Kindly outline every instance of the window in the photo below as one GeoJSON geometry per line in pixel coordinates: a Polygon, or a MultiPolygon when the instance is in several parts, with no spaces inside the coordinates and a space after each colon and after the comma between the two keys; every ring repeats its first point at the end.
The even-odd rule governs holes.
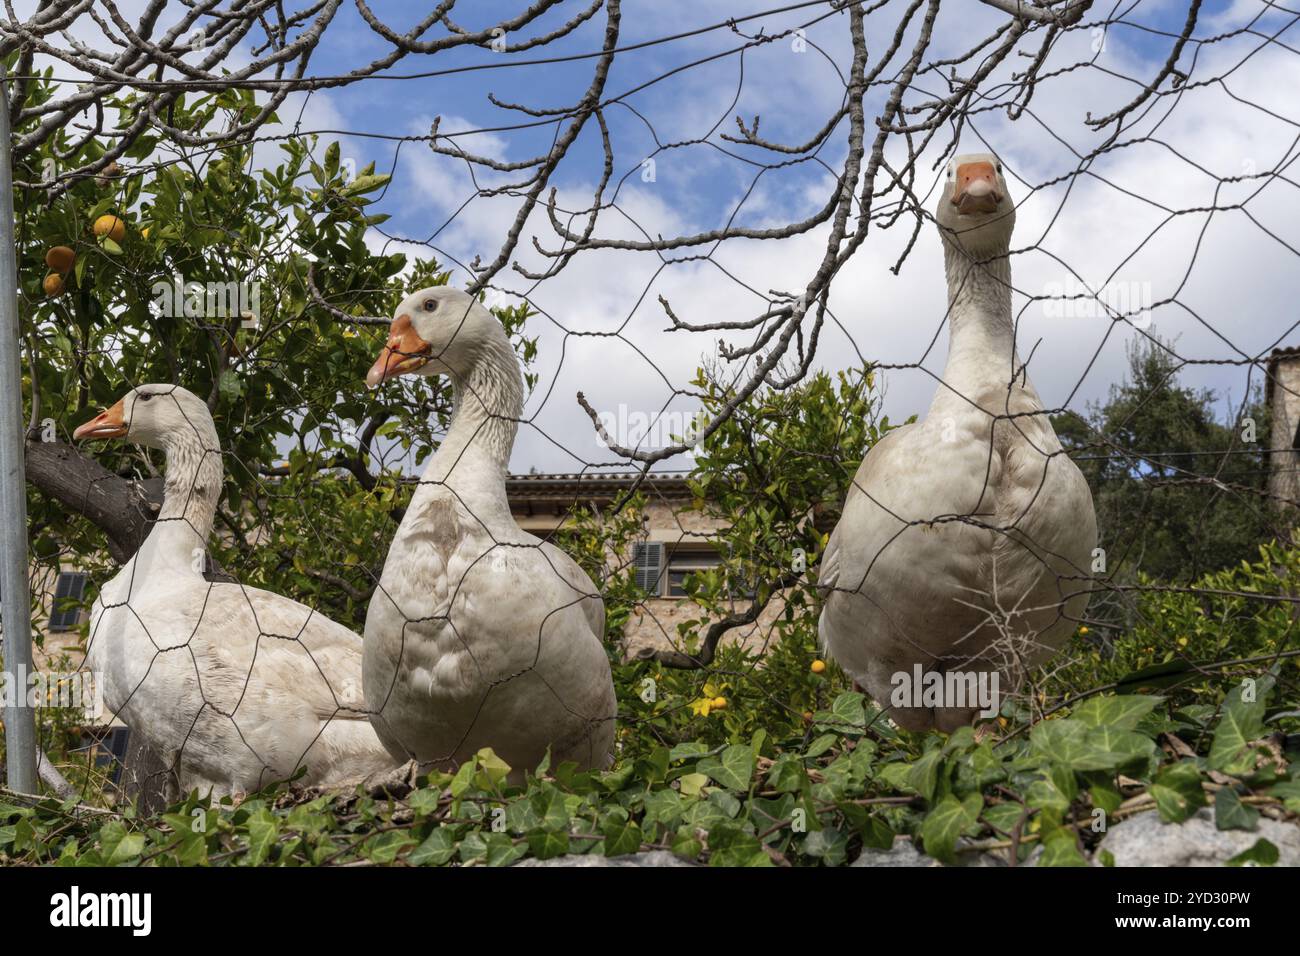
{"type": "MultiPolygon", "coordinates": [[[[706,545],[688,545],[672,547],[665,556],[666,544],[659,542],[643,542],[634,545],[633,560],[638,588],[650,596],[674,598],[688,597],[685,585],[687,576],[719,568],[723,557],[714,549],[706,545]]],[[[754,597],[754,592],[748,582],[734,582],[731,591],[731,598],[754,597]]]]}
{"type": "Polygon", "coordinates": [[[82,608],[81,603],[84,593],[88,575],[82,572],[61,572],[56,581],[54,598],[52,602],[48,626],[49,632],[63,632],[75,630],[80,622],[82,608]]]}
{"type": "Polygon", "coordinates": [[[639,542],[634,545],[633,558],[637,587],[648,594],[656,596],[660,593],[660,582],[663,564],[664,544],[657,542],[639,542]]]}
{"type": "Polygon", "coordinates": [[[686,577],[691,574],[704,571],[717,567],[721,562],[721,556],[710,550],[693,550],[675,549],[669,558],[667,578],[667,597],[684,597],[688,595],[684,585],[686,577]]]}

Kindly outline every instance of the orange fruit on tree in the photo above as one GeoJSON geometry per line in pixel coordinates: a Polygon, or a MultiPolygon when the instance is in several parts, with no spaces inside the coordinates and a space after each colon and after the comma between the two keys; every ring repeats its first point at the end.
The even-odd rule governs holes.
{"type": "Polygon", "coordinates": [[[64,291],[64,279],[59,273],[49,273],[43,281],[43,289],[46,295],[50,297],[56,297],[64,291]]]}
{"type": "Polygon", "coordinates": [[[824,661],[819,659],[815,659],[810,666],[811,671],[816,674],[824,673],[826,666],[824,661]]]}
{"type": "Polygon", "coordinates": [[[726,709],[728,702],[726,698],[721,696],[714,698],[711,702],[711,708],[715,710],[722,710],[726,709]]]}
{"type": "Polygon", "coordinates": [[[107,237],[120,244],[125,239],[126,231],[125,223],[118,217],[107,213],[94,221],[92,228],[94,235],[99,238],[107,237]]]}
{"type": "Polygon", "coordinates": [[[45,263],[52,270],[59,273],[67,273],[73,268],[76,258],[76,253],[69,247],[60,245],[52,247],[45,253],[45,263]]]}

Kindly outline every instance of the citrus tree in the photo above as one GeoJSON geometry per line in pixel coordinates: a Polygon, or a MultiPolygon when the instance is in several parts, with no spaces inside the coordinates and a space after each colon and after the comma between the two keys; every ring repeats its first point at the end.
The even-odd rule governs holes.
{"type": "MultiPolygon", "coordinates": [[[[341,159],[337,143],[320,150],[314,140],[288,138],[278,145],[278,160],[237,145],[175,158],[142,136],[118,165],[81,181],[47,205],[24,193],[18,210],[22,329],[27,356],[29,510],[35,555],[47,563],[65,559],[93,569],[125,560],[146,533],[159,490],[157,458],[127,444],[86,450],[65,443],[72,429],[139,383],[181,384],[208,402],[225,452],[226,488],[212,545],[217,564],[238,569],[240,579],[325,605],[347,621],[363,609],[404,501],[403,477],[433,448],[450,408],[450,389],[441,379],[408,378],[379,401],[365,390],[362,379],[386,331],[381,321],[408,290],[449,281],[435,261],[371,250],[367,232],[386,218],[367,209],[388,185],[388,177],[341,159]]],[[[176,103],[175,122],[198,126],[240,121],[255,109],[251,92],[229,90],[176,103]]],[[[101,147],[92,139],[78,145],[66,132],[52,137],[22,175],[37,175],[47,154],[64,162],[88,162],[101,147]]],[[[496,310],[528,363],[536,347],[521,335],[526,308],[496,310]]]]}

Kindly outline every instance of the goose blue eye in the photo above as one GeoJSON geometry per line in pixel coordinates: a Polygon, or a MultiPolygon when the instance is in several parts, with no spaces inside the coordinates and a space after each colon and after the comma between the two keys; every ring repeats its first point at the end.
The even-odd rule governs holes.
{"type": "Polygon", "coordinates": [[[152,393],[138,393],[137,400],[141,402],[146,402],[150,400],[155,395],[152,393]]]}
{"type": "Polygon", "coordinates": [[[432,312],[436,310],[437,302],[432,299],[426,299],[423,303],[423,309],[427,312],[432,312]]]}

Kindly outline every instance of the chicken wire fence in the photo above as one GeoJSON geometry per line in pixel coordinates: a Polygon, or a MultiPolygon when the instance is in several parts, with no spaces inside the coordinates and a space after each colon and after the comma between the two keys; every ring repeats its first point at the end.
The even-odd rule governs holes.
{"type": "MultiPolygon", "coordinates": [[[[1101,653],[1153,592],[1201,592],[1214,555],[1185,540],[1194,574],[1158,582],[1138,575],[1162,498],[1176,493],[1189,537],[1222,535],[1213,516],[1226,505],[1254,539],[1289,541],[1295,497],[1294,420],[1268,422],[1255,387],[1265,382],[1274,409],[1296,394],[1274,349],[1294,342],[1295,320],[1269,316],[1269,336],[1236,334],[1227,320],[1252,294],[1200,307],[1201,243],[1162,252],[1168,290],[1115,300],[1133,261],[1185,221],[1202,235],[1224,215],[1290,269],[1296,241],[1277,212],[1292,198],[1296,119],[1240,76],[1266,62],[1281,76],[1295,67],[1290,32],[1300,11],[1261,2],[1229,23],[1198,1],[1148,20],[1142,4],[818,0],[744,11],[689,30],[666,31],[639,5],[598,0],[574,13],[542,0],[478,27],[463,26],[446,0],[405,31],[363,3],[148,5],[134,22],[112,2],[46,3],[24,20],[9,13],[0,45],[9,72],[32,521],[31,584],[47,629],[70,604],[101,602],[61,661],[48,634],[44,666],[69,683],[99,641],[108,698],[90,733],[133,720],[154,751],[141,772],[242,792],[332,762],[359,775],[376,763],[344,728],[381,719],[395,686],[438,697],[450,717],[420,746],[390,726],[386,751],[441,765],[521,733],[542,701],[581,765],[618,757],[614,727],[657,720],[642,698],[606,702],[589,687],[609,670],[562,657],[564,632],[587,628],[616,664],[629,653],[617,628],[634,618],[654,639],[633,658],[696,672],[701,701],[756,681],[770,649],[791,634],[807,639],[824,600],[862,585],[818,582],[822,551],[849,492],[868,440],[813,432],[818,444],[790,445],[784,430],[816,369],[848,367],[871,422],[881,418],[881,387],[911,374],[937,392],[955,389],[936,368],[948,312],[874,307],[853,270],[880,248],[897,276],[931,237],[951,160],[960,153],[995,154],[1015,207],[1036,209],[1039,231],[1010,241],[1010,291],[1021,356],[1006,384],[1035,376],[1039,345],[1022,331],[1045,312],[1090,322],[1089,354],[1076,356],[1073,381],[1037,381],[1057,402],[1028,417],[1055,420],[1067,454],[1090,476],[1097,501],[1109,481],[1137,491],[1101,516],[1099,550],[1066,571],[1045,561],[1061,600],[1052,615],[1101,653]],[[1214,367],[1240,376],[1223,447],[1149,446],[1125,427],[1145,411],[1140,398],[1105,430],[1082,407],[1086,379],[1114,341],[1147,342],[1162,377],[1214,367]],[[306,125],[312,97],[347,88],[403,88],[452,77],[495,109],[496,121],[410,134],[306,125]],[[726,518],[774,508],[773,473],[786,465],[824,471],[829,489],[786,517],[790,538],[760,541],[721,572],[730,613],[692,602],[714,562],[674,573],[664,556],[727,534],[726,518]],[[529,539],[499,509],[507,487],[528,494],[529,478],[503,474],[517,432],[567,462],[552,527],[529,539]],[[377,201],[431,164],[457,192],[424,235],[359,218],[363,196],[377,201]],[[1211,185],[1212,201],[1171,205],[1110,178],[1107,164],[1136,153],[1211,185]],[[643,192],[703,164],[736,200],[677,218],[647,208],[643,192]],[[1199,124],[1226,100],[1271,132],[1236,146],[1236,167],[1197,158],[1199,124]],[[384,52],[350,73],[311,74],[308,60],[346,15],[384,52]],[[155,453],[67,444],[72,432],[117,398],[125,402],[92,439],[158,416],[155,453]],[[795,63],[833,78],[839,102],[822,115],[803,115],[771,92],[795,63]],[[603,403],[645,380],[658,388],[647,422],[689,410],[683,430],[631,434],[603,403]],[[663,126],[664,91],[700,72],[727,95],[722,109],[663,126]],[[550,70],[567,92],[558,105],[510,102],[490,92],[502,73],[550,70]],[[619,281],[595,317],[565,314],[586,263],[619,281]],[[395,642],[382,694],[361,680],[362,628],[395,642]],[[873,344],[889,321],[929,328],[921,352],[894,361],[873,344]],[[119,217],[136,238],[145,221],[168,245],[135,254],[111,224],[88,239],[91,213],[119,217]],[[488,206],[499,245],[468,258],[455,230],[488,206]],[[234,286],[235,308],[187,311],[183,281],[234,286]],[[1078,209],[1108,193],[1137,201],[1147,215],[1105,224],[1078,209]],[[476,329],[474,296],[491,305],[511,346],[509,362],[476,329]],[[58,234],[75,255],[50,295],[41,261],[58,234]],[[690,381],[646,343],[662,335],[705,368],[690,381]],[[455,378],[403,377],[367,392],[361,381],[377,355],[380,372],[441,369],[455,378]],[[213,216],[222,189],[240,195],[256,235],[213,216]],[[1069,92],[1096,76],[1114,82],[1092,115],[1069,92]],[[764,131],[739,108],[769,98],[788,113],[764,131]],[[1204,333],[1195,352],[1158,333],[1165,317],[1204,333]],[[1025,129],[1055,145],[1055,156],[1017,163],[1025,129]],[[337,137],[362,144],[388,179],[326,145],[337,137]],[[384,566],[395,540],[423,578],[415,586],[384,566]],[[1056,286],[1017,286],[1014,272],[1031,260],[1056,286]],[[719,448],[765,448],[764,464],[727,463],[719,448]],[[621,65],[645,51],[672,62],[638,74],[621,65]],[[422,313],[440,310],[444,340],[431,350],[422,313]],[[414,290],[452,286],[470,296],[421,300],[414,290]],[[729,495],[729,515],[710,514],[706,490],[729,495]],[[796,195],[791,216],[772,203],[782,189],[796,195]],[[127,565],[144,540],[173,547],[149,553],[127,565]],[[429,261],[395,269],[391,250],[429,261]],[[479,374],[485,350],[499,359],[495,375],[479,374]],[[123,564],[126,583],[104,597],[123,564]],[[802,587],[809,603],[782,603],[802,587]]],[[[975,509],[898,520],[908,530],[958,523],[1035,554],[1054,548],[975,509]]],[[[1016,700],[1038,717],[1069,702],[1042,692],[1043,675],[998,658],[1016,700]]],[[[1009,610],[970,594],[1016,658],[1036,641],[1009,610]]],[[[1258,659],[1187,660],[1187,675],[1261,675],[1292,650],[1258,659]]],[[[85,797],[107,785],[94,747],[63,766],[85,797]]],[[[989,453],[1025,413],[984,409],[989,453]]],[[[1295,606],[1293,594],[1218,589],[1261,606],[1295,606]]],[[[42,746],[69,730],[68,720],[42,721],[42,746]]],[[[769,705],[797,716],[801,703],[771,698],[769,705]]],[[[989,261],[967,256],[971,274],[989,273],[989,261]]],[[[1074,644],[1046,667],[1066,669],[1074,644]]]]}

